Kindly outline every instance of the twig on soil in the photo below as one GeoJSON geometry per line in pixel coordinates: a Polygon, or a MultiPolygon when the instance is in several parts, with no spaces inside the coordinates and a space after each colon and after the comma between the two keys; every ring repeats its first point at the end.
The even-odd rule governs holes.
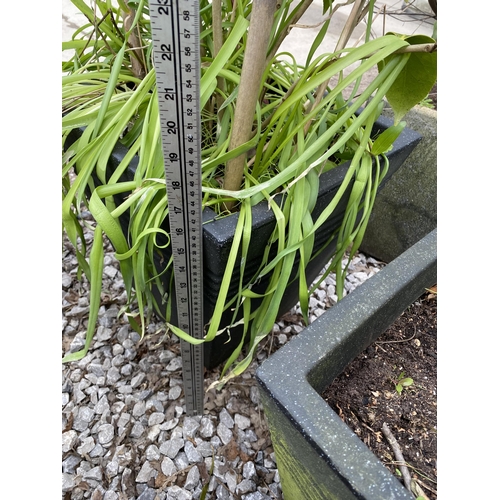
{"type": "Polygon", "coordinates": [[[390,445],[398,462],[400,462],[399,468],[403,477],[403,480],[406,488],[413,493],[411,487],[411,476],[407,467],[400,447],[392,433],[389,428],[385,421],[382,426],[382,432],[386,438],[390,445]]]}
{"type": "Polygon", "coordinates": [[[414,332],[412,336],[411,337],[399,340],[385,341],[381,341],[375,342],[377,345],[382,344],[396,343],[407,342],[413,339],[415,336],[417,332],[416,325],[414,325],[414,332]]]}

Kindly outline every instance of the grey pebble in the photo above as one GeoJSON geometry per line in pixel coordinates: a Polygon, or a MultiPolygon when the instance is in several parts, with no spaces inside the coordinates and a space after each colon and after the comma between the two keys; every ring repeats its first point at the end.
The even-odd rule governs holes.
{"type": "Polygon", "coordinates": [[[74,454],[70,454],[63,460],[62,465],[62,470],[64,473],[73,474],[75,473],[75,468],[79,465],[81,461],[81,457],[78,457],[80,456],[74,454]]]}
{"type": "Polygon", "coordinates": [[[257,475],[255,465],[252,461],[249,461],[244,464],[243,469],[243,476],[246,480],[247,479],[253,480],[257,475]]]}
{"type": "Polygon", "coordinates": [[[77,448],[77,452],[81,455],[89,454],[91,450],[95,447],[95,442],[93,436],[89,436],[83,440],[81,445],[77,448]]]}
{"type": "Polygon", "coordinates": [[[252,481],[248,479],[244,479],[237,485],[236,490],[236,494],[241,495],[252,492],[256,490],[256,484],[252,481]]]}
{"type": "Polygon", "coordinates": [[[135,418],[137,418],[145,414],[146,410],[146,405],[145,401],[138,401],[134,406],[132,414],[135,418]]]}
{"type": "Polygon", "coordinates": [[[238,427],[240,429],[244,430],[250,427],[251,426],[251,422],[249,418],[245,416],[238,414],[236,414],[234,418],[234,422],[238,427]]]}
{"type": "Polygon", "coordinates": [[[137,498],[137,500],[157,500],[157,494],[155,489],[147,487],[137,498]]]}
{"type": "Polygon", "coordinates": [[[79,432],[81,432],[87,429],[94,416],[94,410],[85,406],[79,408],[78,414],[75,419],[73,425],[73,429],[79,432]]]}
{"type": "Polygon", "coordinates": [[[71,490],[74,488],[75,484],[75,477],[73,474],[63,473],[62,476],[62,492],[66,492],[71,490]]]}
{"type": "Polygon", "coordinates": [[[133,426],[130,435],[133,438],[139,438],[143,435],[145,431],[145,427],[140,422],[136,422],[133,426]]]}
{"type": "Polygon", "coordinates": [[[144,483],[148,482],[151,478],[156,476],[157,472],[148,461],[145,461],[138,474],[136,478],[136,482],[140,483],[144,483]]]}
{"type": "Polygon", "coordinates": [[[182,470],[187,468],[190,464],[189,460],[185,452],[184,451],[180,451],[177,455],[174,460],[174,462],[178,470],[182,470]]]}
{"type": "Polygon", "coordinates": [[[76,444],[78,440],[78,435],[76,431],[74,430],[70,430],[68,431],[63,433],[62,436],[62,452],[65,453],[71,450],[76,444]]]}
{"type": "Polygon", "coordinates": [[[213,436],[215,431],[215,427],[213,421],[208,417],[202,417],[200,424],[200,427],[199,432],[200,436],[204,438],[208,438],[213,436]]]}
{"type": "Polygon", "coordinates": [[[104,424],[100,426],[98,434],[98,439],[99,443],[103,445],[107,444],[111,442],[114,436],[114,429],[113,425],[109,424],[104,424]]]}
{"type": "Polygon", "coordinates": [[[200,475],[199,470],[197,466],[194,466],[189,470],[184,487],[185,489],[189,490],[193,490],[198,484],[200,480],[200,475]]]}
{"type": "Polygon", "coordinates": [[[173,438],[168,441],[164,442],[160,447],[160,452],[173,460],[184,446],[184,440],[181,438],[173,438]]]}
{"type": "Polygon", "coordinates": [[[177,470],[177,469],[172,459],[168,457],[165,457],[161,463],[161,470],[163,474],[167,477],[168,477],[174,474],[177,470]]]}
{"type": "MultiPolygon", "coordinates": [[[[283,498],[274,454],[258,445],[268,432],[262,413],[260,394],[253,375],[257,362],[233,385],[212,392],[206,399],[207,406],[202,416],[187,417],[182,376],[182,361],[177,337],[161,338],[165,330],[163,324],[153,319],[141,344],[141,336],[124,323],[126,318],[117,314],[128,302],[114,251],[108,242],[105,253],[105,269],[103,285],[113,296],[113,300],[99,309],[98,324],[93,343],[87,355],[78,362],[63,364],[62,411],[62,490],[72,500],[184,500],[199,499],[204,485],[203,475],[214,465],[214,473],[210,480],[209,497],[213,499],[276,500],[283,498]],[[157,489],[155,480],[159,472],[171,480],[167,486],[157,489]],[[227,453],[234,443],[241,455],[229,461],[227,453]],[[241,460],[244,452],[250,459],[241,460]],[[226,451],[220,447],[230,444],[226,451]],[[85,487],[78,486],[84,480],[85,487]]],[[[63,313],[62,330],[71,351],[80,350],[85,342],[88,301],[88,283],[76,279],[77,258],[70,252],[63,254],[63,313]],[[79,297],[78,304],[71,303],[71,297],[79,297]]],[[[337,301],[334,276],[330,275],[314,292],[308,312],[315,319],[337,301]]],[[[361,256],[351,262],[346,285],[351,290],[382,268],[379,263],[361,256]]],[[[283,345],[303,329],[300,306],[296,305],[289,312],[300,319],[296,322],[279,320],[272,328],[279,345],[283,345]]],[[[88,243],[92,243],[92,236],[85,227],[84,234],[88,243]]],[[[260,363],[267,357],[267,350],[258,353],[260,363]]],[[[213,375],[207,372],[207,383],[214,382],[213,375]]]]}
{"type": "Polygon", "coordinates": [[[188,459],[189,463],[193,463],[200,462],[203,460],[203,456],[193,444],[193,443],[189,440],[185,442],[184,446],[184,450],[188,459]]]}
{"type": "Polygon", "coordinates": [[[175,357],[177,358],[173,358],[169,363],[166,368],[167,371],[171,371],[171,372],[179,370],[183,369],[182,368],[182,359],[179,357],[175,357]]]}
{"type": "Polygon", "coordinates": [[[107,380],[108,384],[110,384],[114,385],[121,377],[120,370],[115,366],[113,366],[108,370],[107,375],[107,380]]]}
{"type": "Polygon", "coordinates": [[[132,378],[131,384],[130,384],[132,388],[136,388],[144,381],[146,377],[146,373],[142,372],[132,378]]]}
{"type": "Polygon", "coordinates": [[[175,400],[179,398],[181,396],[182,392],[182,387],[180,386],[174,386],[169,389],[169,391],[168,395],[170,400],[175,400]]]}
{"type": "Polygon", "coordinates": [[[221,423],[225,425],[228,429],[232,429],[234,426],[234,420],[229,413],[226,408],[223,408],[220,413],[219,415],[219,419],[221,423]]]}
{"type": "MultiPolygon", "coordinates": [[[[264,494],[259,491],[254,492],[247,494],[249,495],[245,495],[241,498],[244,500],[272,500],[272,498],[274,498],[264,494]]],[[[279,498],[278,495],[275,495],[275,498],[279,498]]]]}
{"type": "Polygon", "coordinates": [[[192,500],[192,494],[189,492],[176,485],[175,485],[171,487],[170,487],[168,492],[167,495],[167,500],[192,500]]]}
{"type": "Polygon", "coordinates": [[[220,438],[223,443],[227,444],[231,441],[233,437],[233,433],[232,432],[224,423],[220,423],[217,427],[217,434],[220,438]]]}
{"type": "Polygon", "coordinates": [[[184,439],[193,438],[195,437],[196,432],[200,427],[200,422],[198,417],[185,417],[183,423],[183,437],[184,439]]]}
{"type": "Polygon", "coordinates": [[[84,473],[83,475],[83,479],[86,480],[90,480],[101,481],[102,479],[102,472],[101,467],[97,466],[84,473]]]}
{"type": "Polygon", "coordinates": [[[153,412],[149,417],[148,421],[148,425],[151,426],[155,426],[153,425],[161,424],[164,420],[166,415],[162,412],[153,412]]]}

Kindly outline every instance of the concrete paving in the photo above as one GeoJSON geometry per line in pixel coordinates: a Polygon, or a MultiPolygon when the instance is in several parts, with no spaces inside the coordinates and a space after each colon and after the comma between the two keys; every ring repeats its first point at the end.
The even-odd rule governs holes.
{"type": "MultiPolygon", "coordinates": [[[[402,0],[392,0],[388,1],[376,1],[376,7],[379,13],[372,26],[373,36],[380,36],[384,33],[393,32],[404,34],[417,34],[432,35],[434,22],[431,11],[426,0],[413,0],[410,7],[402,0]]],[[[312,4],[301,19],[300,26],[296,27],[283,43],[281,49],[292,53],[300,65],[305,62],[311,45],[321,26],[319,24],[324,17],[322,13],[323,0],[314,0],[312,4]]],[[[341,8],[333,15],[326,38],[317,50],[316,55],[333,51],[344,24],[351,10],[351,5],[341,8]]],[[[62,0],[62,41],[69,40],[76,29],[87,21],[70,0],[62,0]]],[[[353,42],[364,35],[365,25],[361,24],[356,29],[351,40],[353,42]]],[[[68,56],[63,54],[63,60],[67,60],[68,56]]]]}

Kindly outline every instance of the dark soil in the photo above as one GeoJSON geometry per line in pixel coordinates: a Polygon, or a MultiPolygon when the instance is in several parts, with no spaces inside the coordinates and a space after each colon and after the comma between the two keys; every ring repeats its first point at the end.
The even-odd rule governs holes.
{"type": "Polygon", "coordinates": [[[393,451],[382,431],[382,424],[386,423],[400,447],[412,478],[418,483],[429,500],[437,500],[437,294],[437,289],[436,294],[427,292],[406,310],[384,334],[353,361],[322,395],[331,407],[371,450],[391,472],[401,478],[400,468],[393,451]],[[402,388],[400,393],[395,389],[399,378],[412,378],[413,384],[402,388]]]}

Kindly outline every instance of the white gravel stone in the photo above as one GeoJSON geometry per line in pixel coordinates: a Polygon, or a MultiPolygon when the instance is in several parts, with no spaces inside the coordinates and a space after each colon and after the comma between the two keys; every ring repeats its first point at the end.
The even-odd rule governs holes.
{"type": "Polygon", "coordinates": [[[237,484],[237,474],[233,471],[229,471],[224,475],[224,479],[230,491],[233,493],[235,492],[237,484]]]}
{"type": "Polygon", "coordinates": [[[174,460],[174,462],[178,470],[183,470],[187,468],[190,464],[189,460],[185,452],[181,450],[177,455],[174,460]]]}
{"type": "Polygon", "coordinates": [[[184,440],[181,438],[173,438],[163,443],[160,447],[160,452],[173,460],[184,446],[184,440]]]}
{"type": "Polygon", "coordinates": [[[246,479],[254,480],[257,474],[254,462],[250,461],[249,461],[244,464],[243,469],[243,477],[246,479]]]}
{"type": "Polygon", "coordinates": [[[176,485],[170,487],[168,492],[167,495],[167,499],[165,500],[192,500],[192,495],[191,493],[176,485]]]}
{"type": "Polygon", "coordinates": [[[235,414],[234,421],[238,428],[242,430],[248,429],[251,425],[251,422],[249,418],[245,416],[239,414],[235,414]]]}
{"type": "Polygon", "coordinates": [[[138,474],[136,478],[136,482],[140,483],[144,483],[148,482],[151,478],[156,476],[157,472],[148,461],[145,461],[138,474]]]}
{"type": "Polygon", "coordinates": [[[111,442],[114,436],[114,429],[113,425],[109,424],[105,424],[100,426],[98,435],[98,439],[99,443],[103,445],[107,444],[111,442]]]}
{"type": "Polygon", "coordinates": [[[180,386],[174,386],[169,389],[169,399],[172,400],[176,400],[181,396],[182,392],[182,387],[180,386]]]}
{"type": "Polygon", "coordinates": [[[226,408],[223,408],[220,413],[219,415],[219,419],[221,423],[225,425],[227,428],[232,429],[234,426],[234,420],[232,416],[229,413],[226,408]]]}
{"type": "MultiPolygon", "coordinates": [[[[258,363],[253,363],[247,371],[220,391],[212,389],[206,398],[206,408],[203,416],[187,417],[182,378],[182,364],[177,337],[159,341],[165,330],[163,323],[153,320],[139,348],[140,335],[129,327],[126,317],[117,314],[126,304],[124,285],[112,248],[109,244],[105,251],[105,266],[109,266],[103,278],[103,286],[113,298],[99,310],[99,324],[88,354],[79,362],[63,364],[62,402],[63,406],[62,468],[63,474],[63,493],[71,500],[120,500],[125,497],[140,500],[199,500],[203,484],[200,466],[208,473],[215,459],[214,475],[210,481],[209,497],[215,499],[282,500],[280,480],[273,454],[260,446],[260,439],[268,435],[258,388],[253,376],[258,363]],[[154,488],[155,478],[160,473],[171,479],[166,487],[154,488]],[[243,461],[241,456],[227,454],[235,452],[247,454],[249,458],[243,461]],[[82,480],[88,484],[87,489],[77,487],[82,480]]],[[[76,279],[76,257],[67,250],[63,256],[63,336],[72,349],[80,349],[85,342],[88,301],[88,282],[76,279]],[[77,305],[72,297],[79,297],[77,305]]],[[[316,319],[337,301],[334,275],[329,275],[313,294],[308,314],[316,319]]],[[[275,344],[283,345],[303,329],[300,305],[293,306],[286,320],[280,319],[274,324],[275,344]]],[[[359,254],[351,263],[347,281],[350,291],[379,271],[382,265],[359,254]]],[[[216,381],[217,373],[206,370],[206,385],[216,381]]],[[[268,348],[259,350],[260,362],[268,357],[268,348]]],[[[85,228],[86,241],[91,243],[92,237],[85,228]]]]}
{"type": "Polygon", "coordinates": [[[209,438],[213,436],[215,431],[215,427],[213,421],[208,417],[202,417],[200,424],[199,435],[204,438],[209,438]]]}
{"type": "Polygon", "coordinates": [[[72,474],[63,473],[62,476],[62,492],[67,492],[73,489],[75,485],[75,476],[72,474]]]}
{"type": "Polygon", "coordinates": [[[182,361],[180,357],[178,357],[173,359],[169,362],[169,363],[166,368],[166,370],[171,372],[179,370],[183,369],[182,368],[182,361]]]}
{"type": "Polygon", "coordinates": [[[143,435],[145,431],[145,427],[140,422],[136,422],[133,426],[131,431],[130,433],[131,437],[135,438],[139,438],[143,435]]]}
{"type": "Polygon", "coordinates": [[[189,470],[184,487],[187,490],[192,490],[196,488],[200,480],[200,474],[199,470],[197,466],[194,466],[189,470]]]}
{"type": "Polygon", "coordinates": [[[228,444],[231,440],[233,436],[232,430],[227,427],[224,423],[220,423],[217,427],[217,434],[221,440],[224,444],[228,444]]]}
{"type": "Polygon", "coordinates": [[[146,448],[146,459],[150,461],[158,460],[162,457],[158,448],[154,443],[146,448]]]}
{"type": "Polygon", "coordinates": [[[252,481],[248,479],[243,479],[237,486],[235,491],[237,495],[241,495],[255,491],[256,487],[256,484],[252,481]]]}
{"type": "Polygon", "coordinates": [[[172,459],[168,457],[165,457],[161,463],[161,470],[163,474],[167,477],[168,477],[174,474],[177,470],[174,463],[172,459]]]}
{"type": "Polygon", "coordinates": [[[95,446],[95,442],[93,436],[89,436],[83,440],[81,445],[77,448],[77,452],[81,455],[85,455],[90,453],[90,452],[95,446]]]}
{"type": "Polygon", "coordinates": [[[184,439],[193,438],[194,438],[197,431],[200,427],[200,421],[199,417],[185,417],[183,423],[183,435],[184,439]]]}
{"type": "Polygon", "coordinates": [[[185,452],[188,459],[189,463],[193,463],[200,462],[203,460],[203,456],[193,444],[193,443],[189,440],[185,442],[184,447],[184,452],[185,452]]]}
{"type": "Polygon", "coordinates": [[[83,475],[83,479],[86,480],[90,480],[101,481],[102,479],[102,472],[101,467],[97,466],[91,469],[84,474],[83,475]]]}
{"type": "Polygon", "coordinates": [[[74,430],[70,430],[68,431],[63,433],[62,436],[62,452],[65,453],[71,450],[76,444],[78,440],[78,433],[74,430]]]}
{"type": "Polygon", "coordinates": [[[166,415],[162,412],[153,412],[149,417],[148,421],[148,425],[151,426],[155,426],[153,425],[161,424],[164,420],[166,415]]]}

